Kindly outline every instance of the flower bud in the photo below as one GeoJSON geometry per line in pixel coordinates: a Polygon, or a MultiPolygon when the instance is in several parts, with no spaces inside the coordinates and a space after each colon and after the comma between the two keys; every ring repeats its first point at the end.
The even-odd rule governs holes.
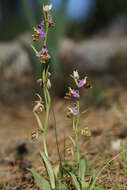
{"type": "Polygon", "coordinates": [[[37,83],[41,86],[43,81],[42,78],[41,78],[37,80],[37,83]]]}
{"type": "Polygon", "coordinates": [[[79,79],[79,75],[77,70],[76,70],[74,71],[73,72],[73,77],[77,79],[79,79]]]}
{"type": "Polygon", "coordinates": [[[52,4],[48,5],[43,6],[43,10],[46,12],[49,12],[52,8],[52,4]]]}
{"type": "Polygon", "coordinates": [[[49,72],[47,74],[49,78],[51,75],[51,73],[49,72]]]}
{"type": "Polygon", "coordinates": [[[51,83],[49,78],[47,81],[47,88],[50,89],[51,87],[51,83]]]}

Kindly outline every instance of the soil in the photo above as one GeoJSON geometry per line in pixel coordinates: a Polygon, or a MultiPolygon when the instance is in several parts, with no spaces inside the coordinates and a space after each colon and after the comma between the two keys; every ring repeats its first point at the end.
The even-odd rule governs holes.
{"type": "MultiPolygon", "coordinates": [[[[127,190],[127,173],[125,169],[121,166],[119,159],[122,159],[122,155],[115,157],[117,155],[121,152],[120,141],[123,143],[124,147],[127,147],[127,91],[124,89],[111,89],[109,94],[111,94],[109,99],[106,103],[107,106],[103,105],[99,107],[91,107],[89,111],[86,114],[82,115],[82,118],[80,122],[80,129],[84,129],[86,126],[91,132],[91,137],[81,136],[80,134],[80,148],[81,154],[86,156],[89,164],[92,163],[95,169],[101,166],[105,161],[114,159],[108,164],[107,164],[100,176],[98,178],[96,183],[104,186],[104,190],[110,189],[114,190],[113,185],[117,184],[120,190],[127,190]],[[117,93],[117,99],[116,96],[116,91],[117,93]]],[[[39,154],[40,148],[42,151],[41,139],[41,135],[36,139],[32,141],[30,137],[32,132],[37,130],[37,126],[36,121],[32,112],[32,106],[26,105],[26,103],[22,104],[18,103],[17,106],[12,107],[2,107],[1,105],[0,112],[0,181],[0,190],[20,190],[24,189],[29,190],[34,190],[38,189],[34,182],[33,178],[31,174],[26,168],[33,168],[41,174],[45,175],[44,167],[40,158],[39,154]]],[[[54,108],[56,115],[57,132],[58,134],[59,146],[61,153],[64,152],[64,140],[67,136],[72,134],[71,120],[66,117],[66,109],[67,105],[64,100],[58,99],[57,98],[54,108]]],[[[49,129],[47,136],[48,147],[50,159],[54,165],[58,165],[58,159],[54,131],[54,121],[52,115],[50,119],[49,129]]],[[[73,147],[69,139],[68,138],[66,144],[66,149],[73,147]]],[[[75,158],[69,153],[66,155],[71,162],[75,158]]],[[[82,100],[83,104],[85,104],[85,100],[82,100]]],[[[42,116],[42,120],[45,118],[42,116]]]]}

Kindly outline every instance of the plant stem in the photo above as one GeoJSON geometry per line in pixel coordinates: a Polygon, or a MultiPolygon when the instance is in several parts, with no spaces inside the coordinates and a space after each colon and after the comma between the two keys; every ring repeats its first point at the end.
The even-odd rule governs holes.
{"type": "MultiPolygon", "coordinates": [[[[48,90],[47,86],[46,85],[47,81],[47,77],[48,67],[46,72],[46,67],[43,67],[42,70],[42,74],[43,86],[43,90],[45,102],[46,108],[46,116],[44,129],[44,133],[42,134],[42,138],[44,151],[47,157],[48,157],[47,145],[46,140],[46,135],[48,127],[49,117],[50,108],[51,100],[48,90]]],[[[49,23],[46,19],[47,19],[46,13],[44,11],[44,17],[46,24],[46,36],[44,40],[44,46],[46,46],[47,42],[48,33],[49,23]]]]}
{"type": "Polygon", "coordinates": [[[44,133],[42,135],[43,146],[45,154],[47,157],[48,158],[47,143],[46,142],[46,131],[44,131],[44,133]]]}
{"type": "Polygon", "coordinates": [[[76,159],[78,165],[79,162],[79,148],[78,135],[77,122],[77,117],[73,117],[73,128],[75,136],[75,145],[76,159]]]}
{"type": "Polygon", "coordinates": [[[46,31],[45,32],[46,36],[44,40],[44,46],[46,46],[47,42],[48,31],[49,27],[49,21],[46,14],[48,13],[44,13],[44,17],[46,24],[46,31]]]}
{"type": "MultiPolygon", "coordinates": [[[[78,165],[80,157],[79,152],[79,144],[78,131],[78,126],[80,114],[76,115],[78,116],[73,116],[73,128],[75,136],[75,145],[76,159],[78,165]]],[[[77,105],[78,111],[80,111],[79,108],[79,101],[77,101],[77,105]]]]}

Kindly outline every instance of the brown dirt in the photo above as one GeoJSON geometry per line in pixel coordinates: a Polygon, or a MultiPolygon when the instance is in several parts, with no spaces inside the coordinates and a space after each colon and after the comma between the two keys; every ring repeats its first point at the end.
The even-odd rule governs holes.
{"type": "MultiPolygon", "coordinates": [[[[44,169],[39,156],[39,152],[40,148],[42,149],[41,141],[41,137],[40,137],[32,143],[29,137],[32,131],[36,130],[37,126],[36,121],[32,112],[32,107],[28,106],[19,105],[14,107],[9,108],[5,107],[6,108],[1,107],[0,114],[0,182],[0,189],[5,190],[19,190],[25,189],[27,190],[38,189],[34,183],[33,179],[31,175],[26,168],[33,167],[43,175],[44,173],[44,169]],[[24,143],[30,143],[30,148],[24,150],[24,143]]],[[[121,89],[116,93],[118,94],[117,99],[115,98],[116,90],[111,90],[111,94],[110,99],[107,107],[93,108],[85,115],[82,118],[80,122],[80,129],[87,127],[91,130],[92,134],[91,139],[80,135],[80,148],[81,154],[85,154],[87,159],[92,162],[95,168],[97,168],[101,166],[105,160],[109,160],[113,158],[121,151],[120,149],[114,150],[112,147],[112,143],[120,139],[126,147],[127,143],[127,90],[121,89]]],[[[127,190],[127,180],[126,175],[123,169],[120,164],[119,159],[114,159],[103,171],[99,177],[98,176],[97,184],[101,184],[105,187],[103,188],[113,190],[113,184],[117,184],[120,190],[127,190]]],[[[65,101],[57,100],[54,109],[56,114],[57,128],[60,147],[60,151],[63,152],[64,148],[64,138],[70,134],[72,134],[71,121],[65,116],[66,106],[65,101]]],[[[55,142],[54,129],[54,123],[52,115],[50,119],[49,131],[47,135],[50,157],[53,163],[56,164],[58,160],[55,142]]],[[[70,148],[72,146],[71,142],[67,139],[67,148],[70,148]]],[[[68,155],[69,160],[73,160],[73,156],[68,155]]]]}

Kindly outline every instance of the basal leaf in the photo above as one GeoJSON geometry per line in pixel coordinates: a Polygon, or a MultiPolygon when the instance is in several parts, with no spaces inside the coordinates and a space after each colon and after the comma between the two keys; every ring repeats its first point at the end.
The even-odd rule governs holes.
{"type": "Polygon", "coordinates": [[[79,179],[81,183],[81,186],[83,189],[84,185],[84,179],[87,165],[86,167],[86,160],[84,156],[82,156],[79,161],[79,172],[78,170],[79,179]]]}
{"type": "Polygon", "coordinates": [[[81,190],[80,184],[77,179],[77,178],[73,173],[69,172],[70,175],[74,184],[76,188],[76,190],[81,190]]]}
{"type": "Polygon", "coordinates": [[[53,189],[55,189],[55,178],[53,170],[50,162],[45,154],[45,153],[40,151],[40,154],[45,165],[47,172],[50,182],[52,190],[53,189]]]}
{"type": "Polygon", "coordinates": [[[41,190],[51,190],[49,182],[44,178],[38,174],[35,170],[31,169],[28,169],[32,174],[37,185],[41,190]]]}

